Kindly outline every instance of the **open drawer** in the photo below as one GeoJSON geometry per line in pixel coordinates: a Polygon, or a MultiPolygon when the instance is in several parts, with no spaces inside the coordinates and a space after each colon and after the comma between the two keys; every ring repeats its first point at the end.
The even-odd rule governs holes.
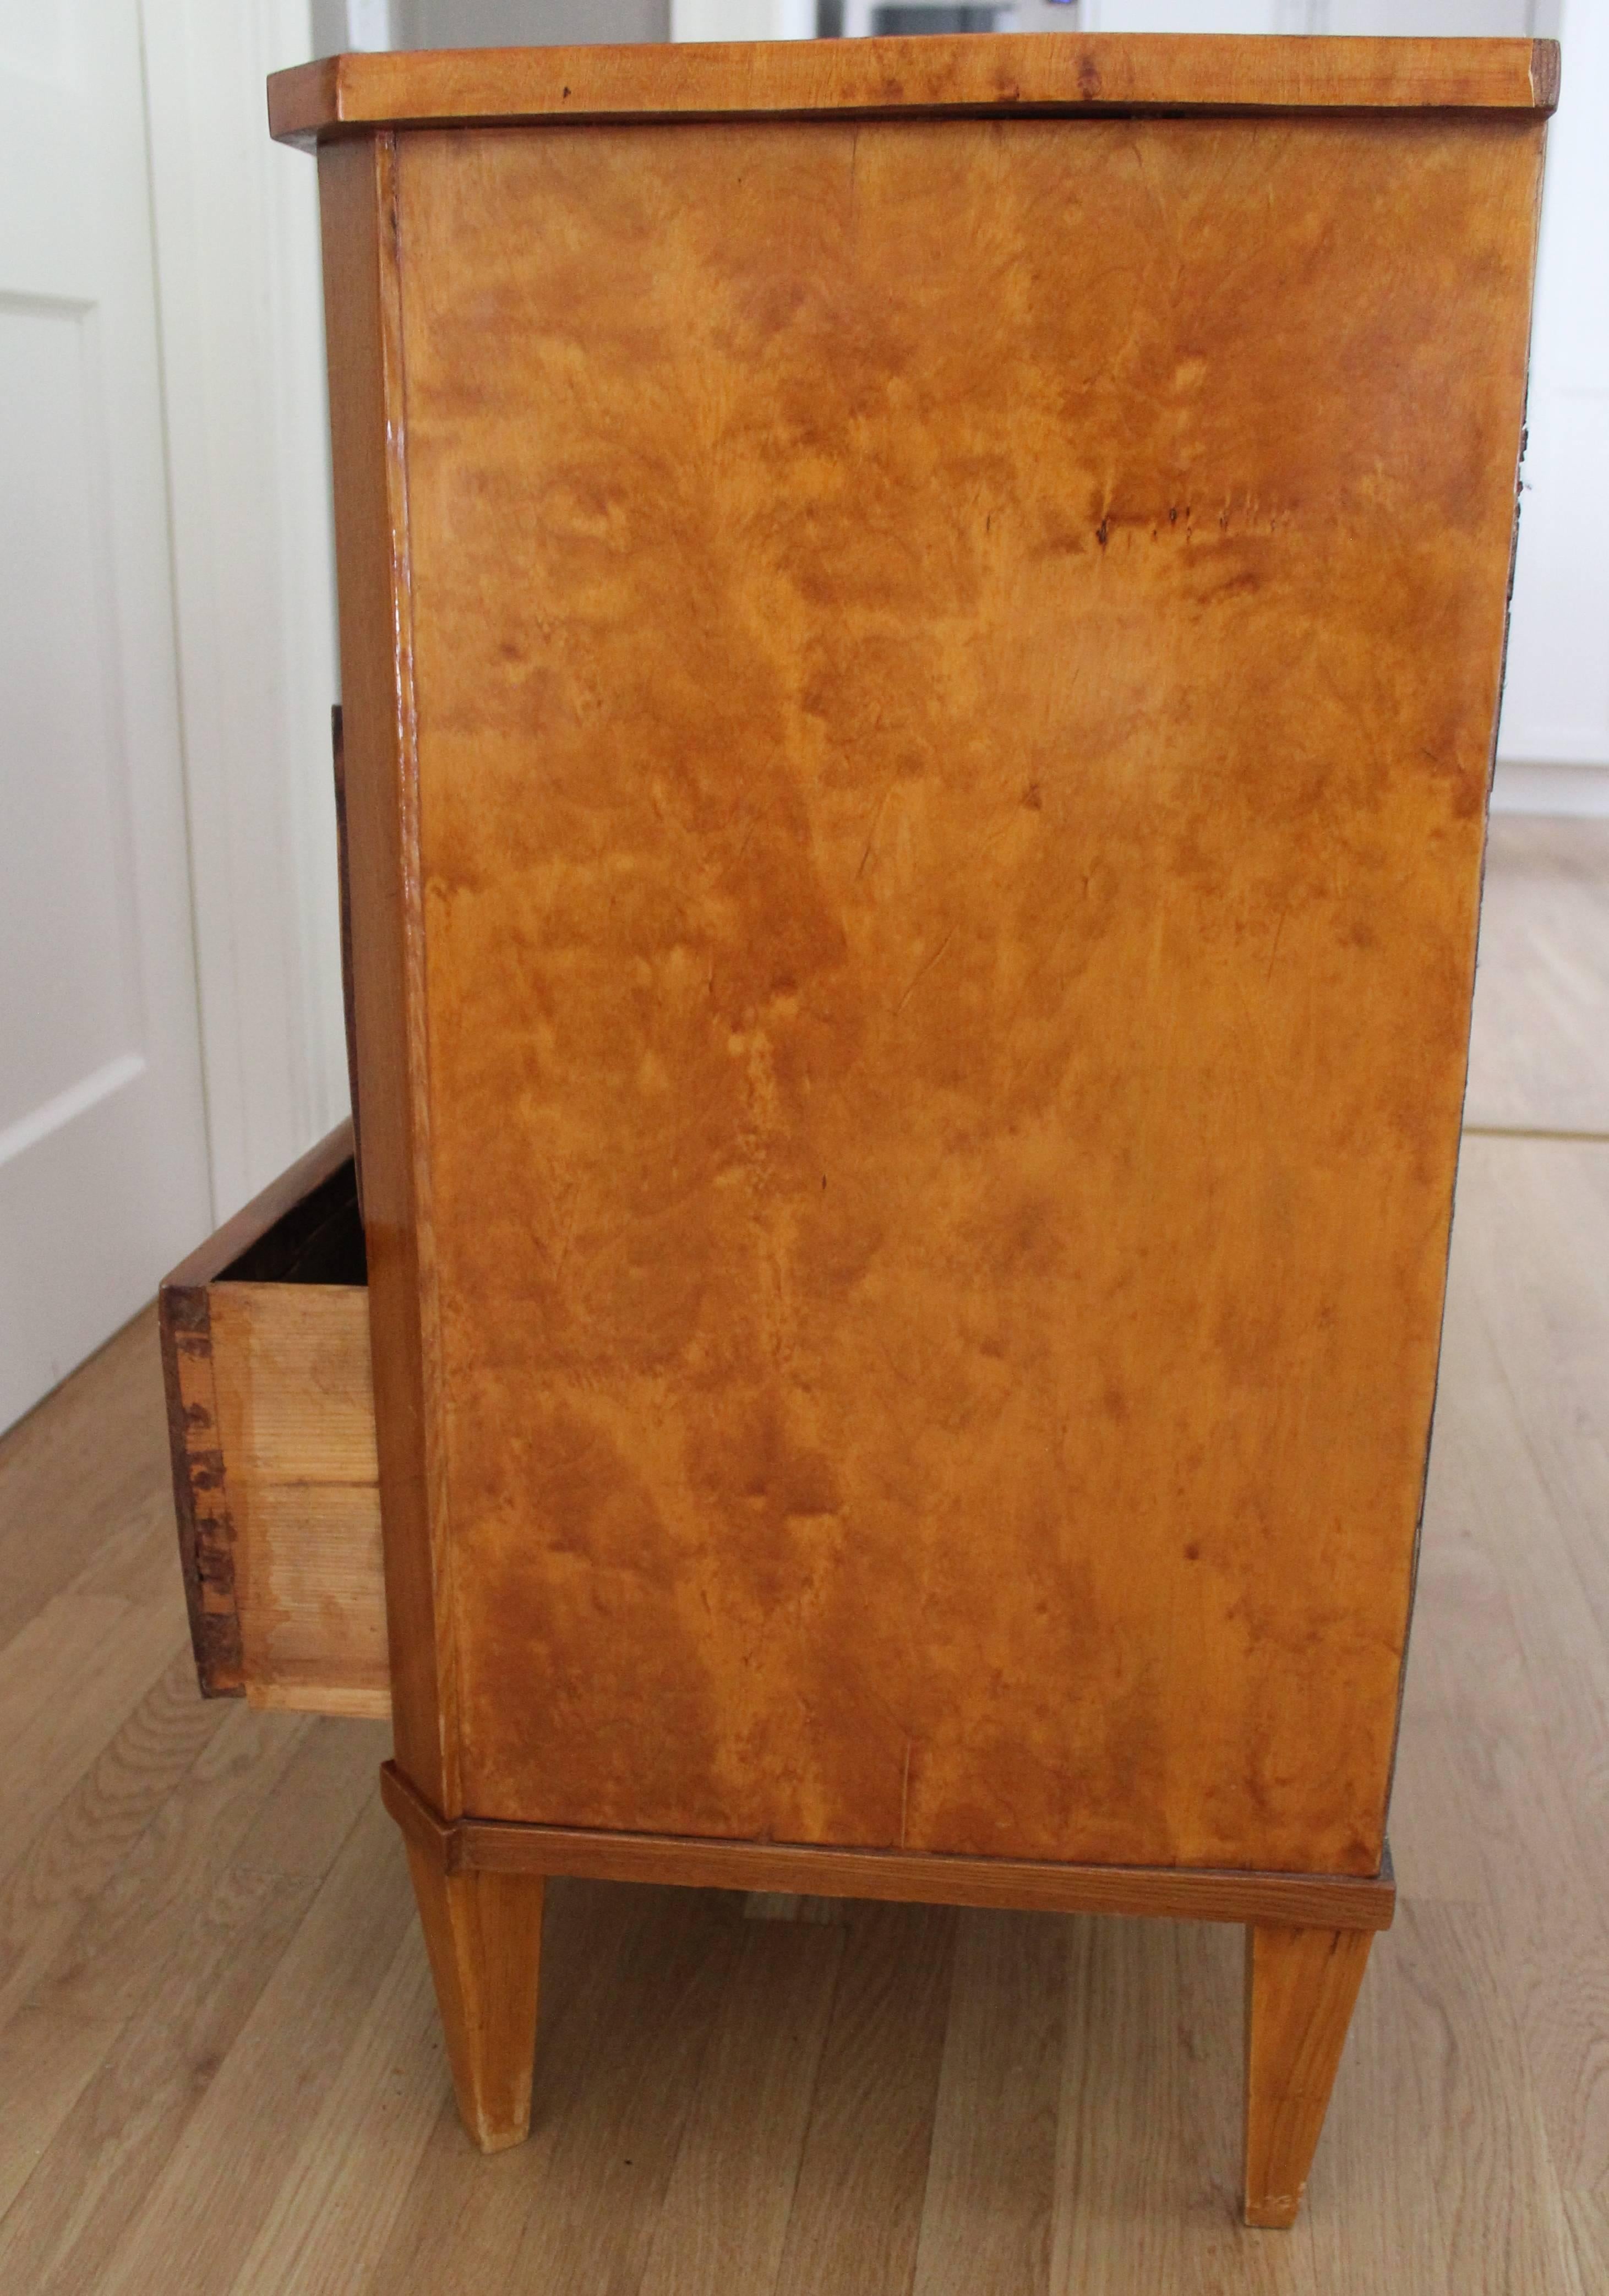
{"type": "Polygon", "coordinates": [[[160,1289],[160,1321],[180,1541],[199,1680],[205,1695],[244,1695],[256,1705],[371,1717],[390,1716],[389,1677],[364,1244],[349,1122],[309,1152],[169,1275],[160,1289]]]}

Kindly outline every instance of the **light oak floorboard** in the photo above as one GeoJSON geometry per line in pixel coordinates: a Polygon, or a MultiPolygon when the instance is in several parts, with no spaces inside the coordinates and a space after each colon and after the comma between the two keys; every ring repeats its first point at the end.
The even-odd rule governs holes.
{"type": "Polygon", "coordinates": [[[1609,1132],[1609,821],[1510,815],[1490,824],[1465,1123],[1609,1132]]]}
{"type": "Polygon", "coordinates": [[[149,1511],[169,1490],[167,1430],[155,1309],[143,1310],[25,1418],[0,1438],[0,1649],[84,1571],[131,1518],[149,1511]]]}
{"type": "Polygon", "coordinates": [[[318,2296],[351,2288],[382,2249],[438,2119],[445,2053],[427,1957],[415,1926],[406,1932],[350,2051],[305,2134],[296,2157],[231,2289],[231,2296],[318,2296]]]}
{"type": "MultiPolygon", "coordinates": [[[[88,1895],[56,1951],[35,1978],[31,1998],[70,2013],[121,2019],[135,2012],[170,1967],[176,1943],[245,1851],[258,1870],[264,1868],[263,1848],[280,1810],[317,1792],[321,1772],[347,1751],[309,1731],[269,1727],[242,1707],[234,1708],[98,1890],[88,1895]]],[[[308,1816],[296,1873],[306,1874],[306,1856],[329,1837],[315,1807],[308,1816]]]]}
{"type": "Polygon", "coordinates": [[[385,1731],[196,1701],[188,1666],[150,1317],[138,1319],[0,1443],[0,2288],[6,2296],[506,2296],[537,2287],[615,2296],[694,2289],[844,2296],[1009,2289],[1014,2296],[1592,2296],[1609,2278],[1609,1146],[1510,1132],[1609,1129],[1609,835],[1589,824],[1495,824],[1469,1117],[1509,1129],[1466,1141],[1392,1835],[1402,1894],[1396,1927],[1375,1944],[1298,2227],[1257,2234],[1239,2226],[1242,1936],[1230,1927],[953,1912],[555,1882],[549,1890],[532,2139],[492,2161],[473,2153],[454,2112],[399,1845],[374,1790],[385,1731]]]}
{"type": "Polygon", "coordinates": [[[1574,2243],[1580,2284],[1588,2293],[1609,2286],[1609,2194],[1566,2193],[1564,2206],[1574,2243]]]}
{"type": "Polygon", "coordinates": [[[1069,1923],[1062,1917],[971,1910],[959,1917],[944,2050],[914,2284],[918,2296],[1037,2296],[1048,2286],[1069,1923]]]}
{"type": "Polygon", "coordinates": [[[905,2296],[912,2283],[922,2223],[951,1988],[957,1915],[953,1908],[849,1903],[841,1908],[847,1932],[832,2018],[818,2071],[777,2284],[777,2296],[812,2296],[822,2288],[854,2287],[859,2296],[905,2296]]]}
{"type": "MultiPolygon", "coordinates": [[[[150,1868],[144,1841],[156,1815],[204,1751],[211,1746],[230,1709],[197,1701],[188,1651],[176,1655],[162,1677],[112,1734],[93,1765],[60,1804],[0,1890],[0,2030],[45,1972],[57,1964],[103,1891],[145,1882],[150,1868]]],[[[226,1799],[235,1800],[237,1781],[230,1780],[226,1799]]]]}
{"type": "Polygon", "coordinates": [[[792,2202],[814,2082],[832,2009],[845,1933],[834,1925],[761,1922],[748,1923],[709,2045],[641,2285],[644,2296],[712,2296],[737,2285],[769,2290],[776,2280],[792,2202]],[[748,2132],[741,2147],[730,2142],[736,2127],[748,2132]]]}
{"type": "MultiPolygon", "coordinates": [[[[1478,1908],[1407,1906],[1389,1946],[1400,2078],[1417,2094],[1419,2141],[1414,2154],[1418,2209],[1439,2223],[1449,2287],[1552,2291],[1579,2296],[1562,2200],[1505,1962],[1486,1909],[1478,1908]]],[[[1322,2215],[1315,2230],[1333,2234],[1336,2219],[1322,2215]]]]}
{"type": "MultiPolygon", "coordinates": [[[[164,2267],[183,2258],[186,2296],[224,2296],[299,2157],[302,2137],[352,2048],[412,1916],[395,1830],[374,1800],[365,1804],[300,1923],[288,1923],[283,1952],[208,2083],[206,2091],[97,2284],[103,2296],[134,2296],[163,2284],[164,2267]]],[[[271,1904],[273,1874],[242,1873],[242,1885],[256,1880],[271,1904]]]]}
{"type": "Polygon", "coordinates": [[[326,1870],[370,1802],[370,1779],[337,1734],[314,1732],[297,1751],[242,1842],[240,1828],[220,1827],[204,1877],[211,1884],[176,1925],[113,1923],[122,1950],[115,1956],[70,1960],[56,1985],[40,1988],[45,2011],[65,2022],[93,2017],[113,2036],[92,2085],[85,2087],[18,2201],[0,2222],[0,2288],[27,2287],[32,2296],[68,2296],[78,2288],[102,2288],[120,2244],[140,2218],[193,2119],[206,2112],[212,2084],[241,2038],[266,1988],[280,1980],[326,1870]],[[346,1772],[345,1804],[327,1790],[331,1754],[346,1772]]]}
{"type": "Polygon", "coordinates": [[[602,2296],[626,2296],[639,2287],[709,2043],[742,1939],[735,1899],[721,1894],[555,1880],[548,1889],[531,2137],[523,2148],[486,2159],[468,2145],[442,2071],[439,2118],[407,2202],[371,2278],[356,2283],[377,2296],[457,2296],[573,2284],[602,2296]]]}
{"type": "Polygon", "coordinates": [[[457,2114],[444,2054],[431,2088],[433,2117],[427,2144],[377,2259],[352,2276],[349,2284],[383,2296],[499,2291],[507,2284],[554,2124],[544,2103],[545,2087],[555,2079],[565,2089],[591,2059],[595,2017],[604,2008],[621,1930],[646,1909],[626,1902],[629,1894],[562,1881],[550,1884],[546,1894],[531,2137],[526,2146],[507,2153],[482,2156],[470,2144],[457,2114]]]}
{"type": "Polygon", "coordinates": [[[0,1775],[0,1876],[8,1872],[51,1812],[67,1797],[96,1759],[110,1733],[142,1699],[188,1642],[181,1590],[175,1587],[170,1529],[153,1521],[114,1592],[77,1588],[59,1595],[0,1652],[0,1739],[7,1756],[0,1775]]]}
{"type": "MultiPolygon", "coordinates": [[[[728,2021],[743,1935],[733,1894],[668,1890],[649,1892],[645,1920],[633,1922],[607,1968],[608,1981],[591,1997],[586,2025],[572,2025],[572,2046],[586,2044],[571,2079],[550,2079],[538,2062],[538,2092],[543,2148],[523,2236],[506,2284],[509,2292],[560,2284],[570,2276],[601,2296],[626,2296],[641,2286],[669,2193],[680,2166],[723,2017],[728,2021]]],[[[749,1994],[747,2014],[758,2029],[762,2014],[749,1994]]],[[[571,1890],[614,1895],[605,1885],[571,1885],[571,1890]]],[[[571,1938],[572,1954],[587,1950],[585,1932],[571,1938]]]]}
{"type": "MultiPolygon", "coordinates": [[[[1413,1663],[1449,1710],[1465,1779],[1471,1833],[1517,2000],[1557,2169],[1570,2189],[1593,2189],[1609,2178],[1609,1862],[1602,1769],[1606,1666],[1588,1592],[1573,1565],[1571,1497],[1550,1486],[1541,1468],[1543,1414],[1571,1406],[1558,1377],[1532,1376],[1523,1404],[1514,1397],[1529,1344],[1484,1320],[1492,1298],[1473,1251],[1459,1260],[1457,1242],[1446,1404],[1433,1464],[1413,1663]]],[[[1485,1183],[1511,1184],[1514,1164],[1543,1147],[1504,1150],[1484,1143],[1491,1169],[1473,1156],[1458,1224],[1497,1218],[1485,1183]]],[[[1597,1535],[1609,1521],[1609,1472],[1598,1482],[1597,1535]]],[[[1583,1470],[1594,1447],[1588,1429],[1580,1443],[1583,1470]]],[[[1609,1358],[1609,1311],[1601,1324],[1609,1358]]],[[[1553,1159],[1576,1152],[1547,1144],[1553,1159]]]]}
{"type": "Polygon", "coordinates": [[[1262,2296],[1318,2296],[1311,2259],[1312,2190],[1294,2232],[1272,2235],[1248,2232],[1240,2225],[1244,1935],[1239,1927],[1088,1918],[1071,1924],[1050,2276],[1052,2296],[1141,2296],[1142,2291],[1256,2290],[1262,2296]]]}
{"type": "Polygon", "coordinates": [[[0,2273],[6,2269],[6,2258],[27,2244],[18,2229],[24,2218],[12,2204],[28,2185],[89,2083],[100,2073],[117,2035],[115,2024],[85,2023],[51,2012],[29,2007],[10,2019],[0,2038],[0,2273]]]}

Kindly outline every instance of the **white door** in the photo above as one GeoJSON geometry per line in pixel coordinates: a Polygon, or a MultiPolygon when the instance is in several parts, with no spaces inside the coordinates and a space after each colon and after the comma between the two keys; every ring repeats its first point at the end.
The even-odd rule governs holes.
{"type": "Polygon", "coordinates": [[[143,1303],[166,1267],[208,1232],[210,1210],[191,931],[138,11],[130,0],[0,0],[0,1428],[9,1424],[143,1303]]]}
{"type": "Polygon", "coordinates": [[[1546,781],[1537,768],[1609,767],[1609,570],[1605,567],[1604,532],[1609,515],[1609,266],[1603,239],[1609,211],[1609,8],[1605,0],[1565,0],[1562,12],[1563,83],[1560,110],[1549,131],[1528,406],[1530,446],[1526,463],[1501,739],[1505,757],[1527,762],[1539,807],[1601,810],[1605,795],[1600,776],[1556,770],[1546,781]]]}

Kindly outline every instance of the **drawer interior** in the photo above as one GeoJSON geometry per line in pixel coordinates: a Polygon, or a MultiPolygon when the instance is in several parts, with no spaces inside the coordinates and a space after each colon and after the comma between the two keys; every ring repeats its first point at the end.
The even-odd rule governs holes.
{"type": "Polygon", "coordinates": [[[160,1315],[181,1550],[201,1688],[209,1695],[242,1695],[260,1706],[385,1718],[390,1710],[365,1259],[349,1126],[341,1127],[200,1249],[160,1287],[160,1315]]]}

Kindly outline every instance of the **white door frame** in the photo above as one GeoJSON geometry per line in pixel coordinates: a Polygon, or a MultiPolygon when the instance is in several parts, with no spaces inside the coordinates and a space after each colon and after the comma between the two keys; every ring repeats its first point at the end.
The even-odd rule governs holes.
{"type": "Polygon", "coordinates": [[[145,64],[194,922],[212,1182],[218,1218],[226,1218],[340,1118],[346,1105],[328,712],[338,693],[316,169],[308,156],[269,143],[264,88],[267,73],[313,53],[310,0],[139,0],[145,64]]]}
{"type": "Polygon", "coordinates": [[[162,1270],[205,1233],[210,1212],[180,748],[160,367],[138,17],[119,0],[33,0],[0,26],[0,324],[5,365],[0,649],[4,655],[4,1088],[0,1109],[0,1427],[18,1416],[148,1300],[162,1270]]]}

